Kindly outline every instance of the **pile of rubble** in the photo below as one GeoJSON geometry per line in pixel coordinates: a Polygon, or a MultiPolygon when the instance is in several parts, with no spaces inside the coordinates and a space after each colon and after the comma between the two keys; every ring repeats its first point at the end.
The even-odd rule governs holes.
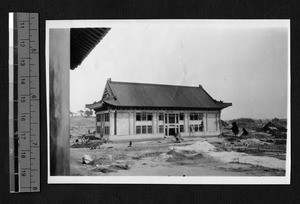
{"type": "Polygon", "coordinates": [[[98,158],[98,159],[89,155],[84,155],[84,157],[82,157],[82,164],[95,166],[94,167],[92,171],[93,171],[105,173],[117,172],[117,170],[129,170],[130,168],[127,162],[123,160],[115,160],[113,157],[113,155],[107,155],[107,157],[103,158],[98,158]]]}
{"type": "Polygon", "coordinates": [[[263,132],[257,132],[253,131],[246,135],[234,136],[234,135],[227,132],[220,135],[218,136],[225,139],[220,146],[220,148],[222,148],[227,151],[233,151],[246,152],[250,153],[251,151],[254,152],[262,152],[266,151],[271,152],[278,152],[285,153],[286,149],[286,139],[278,138],[271,134],[263,132]]]}
{"type": "MultiPolygon", "coordinates": [[[[285,161],[273,157],[259,156],[254,156],[244,153],[242,153],[234,151],[221,151],[213,145],[205,141],[195,142],[194,144],[182,147],[173,147],[173,151],[174,150],[180,153],[181,153],[185,151],[191,151],[197,153],[202,153],[212,157],[213,158],[220,161],[227,163],[235,163],[248,164],[265,167],[267,168],[285,170],[285,161]]],[[[250,145],[255,144],[260,144],[260,141],[256,140],[250,139],[245,141],[243,142],[250,145]]]]}

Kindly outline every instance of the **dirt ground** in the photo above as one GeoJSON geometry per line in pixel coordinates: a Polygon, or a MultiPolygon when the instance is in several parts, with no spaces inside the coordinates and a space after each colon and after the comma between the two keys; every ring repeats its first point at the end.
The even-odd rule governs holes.
{"type": "MultiPolygon", "coordinates": [[[[129,142],[123,143],[106,143],[102,144],[97,140],[92,140],[85,146],[71,144],[70,152],[71,176],[285,176],[285,170],[274,169],[246,164],[234,163],[224,163],[204,153],[187,152],[179,153],[173,150],[172,147],[177,146],[184,146],[193,144],[198,141],[206,141],[218,148],[224,142],[225,138],[215,137],[210,138],[184,138],[183,143],[174,143],[172,138],[167,138],[162,140],[152,141],[133,142],[131,147],[129,147],[129,142]],[[84,162],[90,164],[83,164],[83,158],[87,154],[86,158],[91,158],[91,163],[85,159],[84,162]],[[82,147],[89,147],[87,148],[80,148],[82,147]]],[[[268,155],[285,161],[285,157],[278,153],[268,155]]],[[[260,152],[259,156],[264,156],[260,152]]],[[[256,155],[254,151],[252,155],[256,155]]]]}

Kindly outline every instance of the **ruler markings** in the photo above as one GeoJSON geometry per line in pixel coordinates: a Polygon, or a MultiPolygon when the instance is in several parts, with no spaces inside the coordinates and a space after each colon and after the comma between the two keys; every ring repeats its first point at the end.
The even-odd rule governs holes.
{"type": "MultiPolygon", "coordinates": [[[[30,45],[31,41],[29,39],[28,53],[29,51],[29,65],[31,64],[30,61],[31,60],[30,57],[30,45]]],[[[31,187],[31,180],[32,176],[30,171],[30,178],[29,176],[30,182],[30,189],[31,187]]],[[[30,26],[28,26],[28,29],[29,37],[31,37],[30,32],[30,26]]],[[[29,109],[31,113],[31,107],[29,102],[29,109]]],[[[30,150],[29,149],[30,153],[31,154],[31,145],[29,146],[30,150]]],[[[30,165],[32,165],[31,162],[31,155],[30,157],[30,165]]],[[[31,73],[29,70],[29,75],[31,78],[31,73]]],[[[30,121],[30,125],[31,123],[31,117],[29,119],[30,121]]],[[[29,85],[29,90],[31,86],[30,87],[30,82],[29,85]]],[[[30,13],[29,15],[29,20],[30,18],[30,13]]]]}
{"type": "Polygon", "coordinates": [[[13,45],[10,45],[13,49],[13,63],[10,71],[16,70],[13,73],[13,83],[9,84],[12,86],[13,104],[10,112],[14,115],[14,119],[10,120],[10,139],[10,153],[10,174],[10,191],[15,193],[22,192],[40,192],[40,163],[39,128],[39,64],[38,46],[39,41],[38,36],[38,14],[22,13],[13,13],[13,41],[12,39],[13,45]]]}

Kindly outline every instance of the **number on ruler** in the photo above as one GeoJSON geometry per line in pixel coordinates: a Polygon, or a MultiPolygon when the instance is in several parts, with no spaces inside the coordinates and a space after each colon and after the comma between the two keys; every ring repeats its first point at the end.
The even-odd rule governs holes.
{"type": "Polygon", "coordinates": [[[21,78],[21,84],[26,84],[25,78],[21,78]]]}
{"type": "Polygon", "coordinates": [[[27,171],[23,170],[22,169],[21,176],[25,177],[26,176],[26,172],[27,171]]]}
{"type": "Polygon", "coordinates": [[[26,154],[27,153],[23,152],[22,151],[21,158],[26,158],[26,154]]]}
{"type": "Polygon", "coordinates": [[[20,47],[25,47],[25,41],[20,41],[20,47]]]}
{"type": "Polygon", "coordinates": [[[25,103],[26,101],[26,97],[25,96],[21,96],[21,103],[25,103]]]}
{"type": "Polygon", "coordinates": [[[26,121],[26,116],[25,115],[21,115],[21,121],[26,121]]]}
{"type": "Polygon", "coordinates": [[[21,138],[25,140],[26,140],[26,134],[25,133],[21,133],[21,138]]]}
{"type": "Polygon", "coordinates": [[[25,28],[25,23],[23,22],[20,23],[20,28],[25,28]]]}
{"type": "Polygon", "coordinates": [[[25,61],[26,60],[22,59],[20,61],[20,66],[25,66],[25,61]]]}

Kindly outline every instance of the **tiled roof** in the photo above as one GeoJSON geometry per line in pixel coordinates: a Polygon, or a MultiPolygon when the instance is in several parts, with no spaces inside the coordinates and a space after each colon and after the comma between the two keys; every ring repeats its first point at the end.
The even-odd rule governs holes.
{"type": "Polygon", "coordinates": [[[111,28],[71,28],[71,70],[75,69],[78,65],[80,65],[85,58],[93,49],[102,39],[107,33],[110,29],[111,28]]]}
{"type": "Polygon", "coordinates": [[[192,108],[215,109],[222,109],[232,105],[231,103],[224,103],[213,99],[201,86],[197,87],[183,86],[174,85],[152,84],[139,83],[119,82],[112,81],[108,80],[107,84],[111,89],[114,95],[108,99],[104,99],[98,103],[87,105],[88,108],[96,109],[102,107],[103,104],[119,107],[137,107],[172,108],[192,108]]]}

